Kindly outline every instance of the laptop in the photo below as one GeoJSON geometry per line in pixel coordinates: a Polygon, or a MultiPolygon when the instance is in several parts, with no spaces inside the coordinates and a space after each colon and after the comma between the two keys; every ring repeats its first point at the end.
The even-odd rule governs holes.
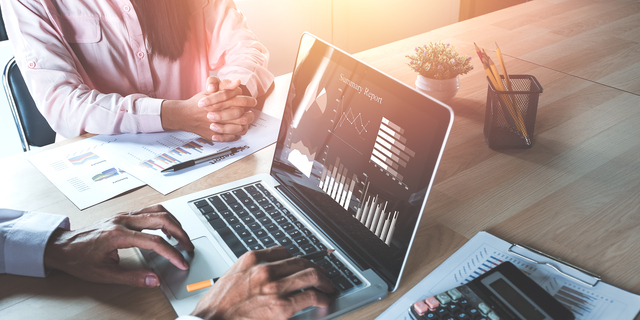
{"type": "Polygon", "coordinates": [[[207,289],[187,293],[185,285],[219,277],[245,252],[278,245],[285,246],[295,257],[327,249],[336,249],[331,255],[313,261],[325,269],[340,293],[329,308],[308,308],[297,313],[293,319],[327,319],[337,317],[385,297],[388,293],[397,289],[425,207],[430,189],[453,122],[453,113],[450,107],[386,75],[311,34],[305,33],[302,37],[288,90],[278,139],[270,173],[257,175],[167,201],[161,204],[178,219],[195,245],[195,253],[189,256],[182,250],[191,266],[190,270],[182,271],[154,252],[140,250],[148,266],[161,276],[161,288],[178,315],[190,314],[207,289]]]}

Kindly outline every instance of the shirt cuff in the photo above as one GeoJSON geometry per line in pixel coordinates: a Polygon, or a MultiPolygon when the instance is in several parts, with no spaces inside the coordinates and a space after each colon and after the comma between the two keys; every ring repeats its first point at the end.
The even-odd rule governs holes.
{"type": "Polygon", "coordinates": [[[138,132],[147,133],[156,132],[160,132],[164,131],[162,126],[161,117],[161,107],[163,99],[144,97],[146,98],[141,98],[136,101],[136,115],[138,126],[138,132]]]}
{"type": "Polygon", "coordinates": [[[175,320],[203,320],[202,318],[190,315],[184,315],[179,317],[175,320]]]}
{"type": "Polygon", "coordinates": [[[11,274],[38,277],[45,277],[44,261],[44,253],[46,245],[53,231],[57,228],[63,228],[68,230],[70,227],[69,218],[58,215],[28,212],[19,220],[7,234],[5,245],[5,260],[6,272],[11,274]]]}

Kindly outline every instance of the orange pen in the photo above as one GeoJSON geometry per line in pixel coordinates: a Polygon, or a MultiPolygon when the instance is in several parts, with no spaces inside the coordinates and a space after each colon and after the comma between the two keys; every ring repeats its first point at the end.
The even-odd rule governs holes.
{"type": "Polygon", "coordinates": [[[206,288],[210,287],[220,278],[213,278],[215,279],[210,279],[203,281],[187,285],[186,288],[187,291],[190,292],[203,289],[206,288]]]}

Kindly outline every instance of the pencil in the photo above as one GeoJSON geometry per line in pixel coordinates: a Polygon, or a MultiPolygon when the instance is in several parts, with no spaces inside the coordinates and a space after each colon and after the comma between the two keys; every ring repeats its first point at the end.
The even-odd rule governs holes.
{"type": "Polygon", "coordinates": [[[484,58],[482,52],[475,42],[474,41],[474,45],[476,49],[476,51],[483,65],[484,70],[488,77],[490,82],[492,83],[495,88],[497,88],[497,82],[493,74],[489,68],[488,63],[486,63],[484,58]]]}
{"type": "MultiPolygon", "coordinates": [[[[528,135],[524,121],[515,101],[511,95],[498,94],[499,99],[503,102],[506,110],[510,117],[506,116],[506,120],[512,124],[517,130],[521,132],[526,144],[530,145],[531,141],[528,135]]],[[[497,68],[491,59],[482,48],[482,50],[474,43],[477,52],[482,62],[488,77],[493,86],[499,91],[508,91],[503,84],[497,68]]],[[[511,87],[510,80],[507,80],[507,86],[511,87]]],[[[506,69],[503,62],[501,62],[504,72],[506,69]]],[[[505,74],[505,80],[508,79],[506,73],[505,74]]],[[[501,61],[501,53],[498,60],[501,61]]]]}
{"type": "Polygon", "coordinates": [[[512,85],[508,74],[506,68],[501,51],[497,43],[495,43],[496,45],[496,52],[498,59],[499,62],[506,81],[508,91],[513,91],[512,89],[512,85]]]}

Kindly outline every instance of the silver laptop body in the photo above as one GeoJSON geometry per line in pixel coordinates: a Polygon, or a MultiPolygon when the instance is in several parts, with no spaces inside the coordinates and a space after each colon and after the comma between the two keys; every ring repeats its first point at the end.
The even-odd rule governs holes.
{"type": "Polygon", "coordinates": [[[339,316],[385,297],[389,292],[397,289],[453,120],[453,112],[449,107],[364,64],[342,51],[306,32],[302,37],[290,84],[276,82],[274,90],[264,103],[286,103],[275,154],[270,173],[257,175],[167,201],[161,204],[178,219],[195,245],[195,254],[189,255],[182,251],[192,267],[187,271],[179,270],[157,254],[146,250],[140,250],[148,266],[161,276],[161,288],[178,315],[190,314],[206,290],[187,292],[186,285],[221,276],[245,251],[283,244],[296,256],[328,248],[336,249],[332,256],[316,262],[331,272],[333,281],[342,291],[328,309],[308,308],[296,314],[293,319],[327,319],[339,316]]]}

